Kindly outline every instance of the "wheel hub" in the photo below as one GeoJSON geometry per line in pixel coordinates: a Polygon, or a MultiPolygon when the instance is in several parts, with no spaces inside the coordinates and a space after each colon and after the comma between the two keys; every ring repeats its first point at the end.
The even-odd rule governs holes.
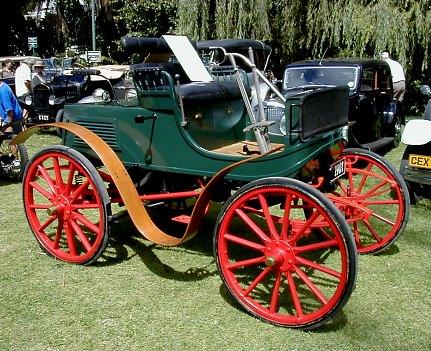
{"type": "Polygon", "coordinates": [[[294,265],[296,262],[296,256],[294,251],[290,244],[284,241],[277,240],[268,244],[265,250],[265,265],[269,267],[274,267],[278,270],[282,271],[293,270],[294,265]]]}
{"type": "Polygon", "coordinates": [[[67,221],[70,217],[71,213],[71,206],[69,201],[66,197],[59,195],[53,202],[53,207],[48,208],[47,211],[48,215],[53,216],[51,215],[56,215],[59,219],[63,221],[67,221]]]}

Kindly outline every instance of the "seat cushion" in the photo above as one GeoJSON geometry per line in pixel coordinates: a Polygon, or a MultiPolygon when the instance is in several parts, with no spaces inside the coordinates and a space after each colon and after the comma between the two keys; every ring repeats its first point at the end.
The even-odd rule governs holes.
{"type": "MultiPolygon", "coordinates": [[[[210,102],[225,101],[230,101],[237,100],[242,98],[238,83],[235,81],[215,81],[211,82],[194,82],[186,84],[181,84],[180,89],[181,97],[185,103],[189,102],[206,101],[210,102]]],[[[246,88],[247,96],[251,97],[251,90],[247,85],[246,88]]]]}

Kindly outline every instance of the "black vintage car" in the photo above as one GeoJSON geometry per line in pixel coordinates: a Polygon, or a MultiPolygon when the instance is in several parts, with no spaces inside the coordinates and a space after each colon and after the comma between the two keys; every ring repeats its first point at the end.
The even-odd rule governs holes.
{"type": "Polygon", "coordinates": [[[105,95],[112,99],[113,93],[112,85],[120,82],[125,70],[124,66],[119,66],[118,70],[104,68],[98,69],[94,68],[90,69],[78,69],[72,70],[66,74],[55,75],[50,82],[46,84],[40,84],[34,87],[32,93],[18,99],[23,108],[29,111],[28,124],[38,124],[56,121],[62,121],[64,105],[67,103],[86,102],[94,102],[95,99],[100,99],[105,95]],[[95,98],[88,100],[92,96],[95,98]],[[88,101],[83,100],[86,97],[88,101]]]}
{"type": "Polygon", "coordinates": [[[401,136],[401,127],[405,122],[405,117],[401,103],[394,98],[391,74],[389,66],[383,60],[369,59],[358,59],[347,58],[341,59],[306,60],[288,64],[285,70],[282,85],[282,91],[285,96],[301,93],[314,89],[331,86],[349,86],[349,120],[351,124],[348,143],[352,146],[361,147],[382,153],[386,152],[399,144],[401,136]]]}

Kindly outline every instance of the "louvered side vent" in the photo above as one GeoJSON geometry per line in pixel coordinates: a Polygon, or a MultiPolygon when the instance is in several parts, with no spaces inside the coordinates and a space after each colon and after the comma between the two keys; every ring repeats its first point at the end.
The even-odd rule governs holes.
{"type": "MultiPolygon", "coordinates": [[[[113,150],[120,151],[121,149],[117,142],[116,123],[116,118],[111,121],[96,122],[84,121],[77,121],[77,124],[89,129],[96,134],[106,142],[113,150]]],[[[85,146],[87,145],[80,137],[74,136],[74,144],[78,146],[85,146]]]]}

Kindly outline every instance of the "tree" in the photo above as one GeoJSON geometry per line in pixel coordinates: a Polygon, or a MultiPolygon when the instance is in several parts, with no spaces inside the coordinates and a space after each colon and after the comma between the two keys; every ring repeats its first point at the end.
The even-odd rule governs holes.
{"type": "Polygon", "coordinates": [[[320,57],[324,54],[334,56],[350,56],[377,57],[382,50],[388,50],[415,76],[429,67],[431,36],[431,12],[427,10],[431,7],[431,0],[293,0],[289,1],[271,0],[199,0],[195,1],[179,0],[179,15],[177,31],[198,40],[229,37],[248,38],[267,40],[285,63],[300,58],[320,57]]]}

